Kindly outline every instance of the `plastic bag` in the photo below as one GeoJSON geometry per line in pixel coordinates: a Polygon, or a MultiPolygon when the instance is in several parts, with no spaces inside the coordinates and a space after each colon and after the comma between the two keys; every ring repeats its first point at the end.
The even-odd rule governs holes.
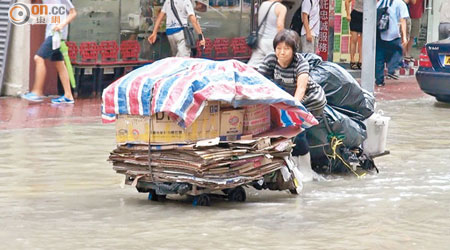
{"type": "MultiPolygon", "coordinates": [[[[373,95],[360,87],[359,83],[342,67],[335,63],[325,61],[310,69],[310,77],[322,86],[325,92],[328,104],[343,110],[353,111],[345,114],[357,119],[363,120],[369,117],[374,113],[375,103],[375,99],[373,95]],[[351,112],[355,112],[361,115],[360,117],[351,112]]],[[[312,57],[307,57],[314,61],[309,64],[316,62],[316,60],[312,57]]]]}
{"type": "Polygon", "coordinates": [[[331,149],[328,136],[332,134],[342,139],[344,146],[349,149],[359,147],[367,137],[366,128],[362,122],[358,120],[354,120],[347,116],[335,110],[331,107],[327,105],[324,110],[325,119],[326,119],[329,126],[329,130],[326,125],[324,119],[320,119],[319,124],[306,130],[306,135],[309,145],[312,162],[316,161],[316,165],[322,165],[324,160],[327,161],[327,154],[331,154],[331,149]]]}
{"type": "Polygon", "coordinates": [[[61,44],[61,36],[60,32],[53,32],[52,39],[52,50],[55,50],[60,48],[61,44]]]}
{"type": "Polygon", "coordinates": [[[308,61],[310,69],[312,69],[319,65],[323,61],[322,58],[314,53],[301,53],[302,56],[308,61]]]}

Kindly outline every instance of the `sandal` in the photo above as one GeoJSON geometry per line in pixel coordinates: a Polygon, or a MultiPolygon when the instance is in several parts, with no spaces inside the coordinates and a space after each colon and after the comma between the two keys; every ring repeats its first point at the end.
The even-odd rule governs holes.
{"type": "Polygon", "coordinates": [[[350,62],[350,69],[354,70],[358,70],[358,68],[357,63],[353,62],[350,62]]]}
{"type": "Polygon", "coordinates": [[[357,64],[358,69],[361,70],[362,68],[362,64],[363,63],[359,62],[357,64]]]}

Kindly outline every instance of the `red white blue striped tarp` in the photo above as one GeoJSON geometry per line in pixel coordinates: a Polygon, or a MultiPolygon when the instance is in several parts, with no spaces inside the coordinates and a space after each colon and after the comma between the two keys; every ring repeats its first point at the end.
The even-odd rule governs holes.
{"type": "Polygon", "coordinates": [[[215,61],[206,59],[180,58],[173,57],[160,60],[132,71],[114,82],[103,91],[102,98],[102,114],[103,122],[113,122],[117,114],[147,115],[162,112],[168,113],[171,118],[177,120],[180,126],[187,127],[191,125],[200,114],[207,101],[222,101],[230,103],[235,107],[257,104],[267,104],[272,106],[272,119],[280,126],[300,125],[305,128],[316,125],[317,121],[312,114],[308,112],[304,106],[290,95],[251,67],[237,60],[215,61]]]}

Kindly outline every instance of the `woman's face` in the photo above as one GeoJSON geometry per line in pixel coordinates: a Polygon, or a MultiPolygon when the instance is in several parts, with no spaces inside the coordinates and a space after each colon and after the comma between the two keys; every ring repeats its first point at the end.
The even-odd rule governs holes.
{"type": "Polygon", "coordinates": [[[288,45],[284,42],[279,42],[281,43],[278,43],[275,49],[275,53],[277,57],[278,61],[281,65],[285,65],[285,66],[289,65],[293,58],[293,49],[288,45]]]}

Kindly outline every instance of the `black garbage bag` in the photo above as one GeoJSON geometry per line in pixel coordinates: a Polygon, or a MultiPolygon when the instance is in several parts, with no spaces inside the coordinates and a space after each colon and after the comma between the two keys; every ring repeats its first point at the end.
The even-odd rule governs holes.
{"type": "Polygon", "coordinates": [[[322,63],[322,58],[316,54],[314,53],[301,53],[302,56],[308,61],[310,69],[312,69],[314,68],[321,63],[322,63]]]}
{"type": "Polygon", "coordinates": [[[318,166],[329,165],[329,159],[327,156],[334,154],[331,146],[330,141],[333,136],[342,141],[340,154],[344,156],[343,151],[352,150],[350,149],[358,148],[367,137],[366,128],[362,122],[356,119],[353,119],[335,110],[327,104],[324,110],[324,116],[319,120],[319,124],[306,130],[306,138],[307,138],[310,150],[311,160],[312,166],[318,166]]]}
{"type": "MultiPolygon", "coordinates": [[[[335,63],[324,61],[314,67],[310,67],[310,77],[315,81],[321,85],[325,92],[328,104],[339,109],[340,111],[353,118],[360,120],[364,120],[371,116],[374,112],[375,99],[373,95],[360,87],[357,81],[342,67],[335,63]]],[[[308,55],[310,66],[315,64],[317,60],[308,55]]]]}

